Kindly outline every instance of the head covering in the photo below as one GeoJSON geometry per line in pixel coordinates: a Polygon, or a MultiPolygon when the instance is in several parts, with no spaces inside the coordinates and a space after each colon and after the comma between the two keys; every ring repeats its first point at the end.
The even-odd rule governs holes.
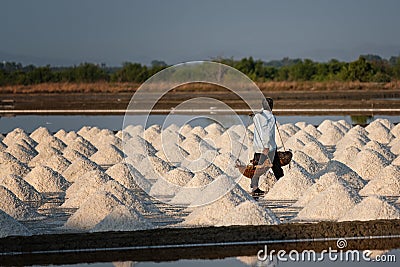
{"type": "Polygon", "coordinates": [[[273,102],[272,98],[264,98],[262,101],[262,106],[264,110],[267,110],[272,111],[273,107],[273,102]]]}

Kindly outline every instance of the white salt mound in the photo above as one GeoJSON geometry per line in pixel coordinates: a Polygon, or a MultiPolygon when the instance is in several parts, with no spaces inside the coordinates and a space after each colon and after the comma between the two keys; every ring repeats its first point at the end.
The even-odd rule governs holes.
{"type": "Polygon", "coordinates": [[[87,140],[79,136],[74,140],[68,144],[68,148],[78,151],[82,154],[87,157],[90,157],[97,152],[97,149],[87,140]]]}
{"type": "Polygon", "coordinates": [[[123,160],[125,156],[123,152],[116,147],[115,145],[109,144],[108,145],[104,144],[97,152],[90,157],[90,161],[91,160],[99,165],[113,165],[118,163],[122,161],[123,160]]]}
{"type": "Polygon", "coordinates": [[[62,192],[66,190],[71,184],[60,174],[56,172],[50,168],[46,166],[37,166],[31,170],[31,172],[26,175],[25,180],[34,187],[37,191],[42,192],[62,192]]]}
{"type": "Polygon", "coordinates": [[[227,213],[216,225],[217,226],[243,225],[272,225],[279,224],[280,222],[273,212],[267,208],[261,207],[257,202],[253,201],[245,201],[234,208],[227,213]]]}
{"type": "Polygon", "coordinates": [[[4,143],[0,141],[0,152],[2,152],[6,150],[7,148],[7,147],[4,143]]]}
{"type": "Polygon", "coordinates": [[[118,205],[98,223],[91,229],[91,232],[119,231],[132,231],[153,229],[156,228],[152,223],[145,218],[139,213],[133,209],[131,209],[123,205],[118,205]]]}
{"type": "Polygon", "coordinates": [[[335,151],[333,160],[335,160],[341,162],[346,165],[347,165],[351,162],[356,158],[356,156],[360,151],[361,150],[356,147],[352,146],[348,146],[343,150],[338,151],[338,150],[335,151]]]}
{"type": "MultiPolygon", "coordinates": [[[[0,176],[2,176],[10,174],[17,175],[23,177],[28,173],[30,172],[30,168],[24,164],[20,162],[14,158],[16,160],[9,160],[11,161],[1,163],[0,174],[0,176]]],[[[0,152],[3,153],[5,152],[0,152]]]]}
{"type": "Polygon", "coordinates": [[[387,160],[383,156],[376,152],[370,149],[365,149],[358,153],[354,161],[350,162],[349,166],[355,171],[365,180],[370,180],[374,178],[379,172],[389,164],[387,160]]]}
{"type": "Polygon", "coordinates": [[[31,235],[31,232],[24,226],[9,215],[5,212],[1,210],[0,211],[0,238],[3,238],[9,236],[26,236],[31,235]]]}
{"type": "Polygon", "coordinates": [[[39,146],[36,146],[36,150],[40,152],[41,151],[49,147],[52,147],[60,151],[63,151],[66,147],[67,146],[64,142],[57,138],[53,136],[51,136],[40,140],[39,146]]]}
{"type": "Polygon", "coordinates": [[[73,162],[78,159],[86,159],[88,158],[79,152],[69,147],[68,147],[64,150],[63,150],[62,154],[66,159],[72,163],[73,162]]]}
{"type": "Polygon", "coordinates": [[[391,152],[387,146],[379,143],[375,141],[369,141],[364,147],[364,149],[368,149],[367,148],[375,151],[382,155],[386,160],[390,162],[397,157],[391,152]]]}
{"type": "Polygon", "coordinates": [[[94,170],[88,172],[69,187],[66,192],[66,197],[67,199],[62,206],[68,208],[75,208],[79,207],[84,202],[87,197],[98,190],[102,186],[106,184],[112,178],[101,170],[94,170]]]}
{"type": "Polygon", "coordinates": [[[285,176],[278,180],[275,184],[265,196],[265,199],[272,200],[296,200],[310,187],[311,187],[314,182],[310,177],[310,174],[299,165],[293,162],[290,169],[285,171],[285,176]]]}
{"type": "Polygon", "coordinates": [[[400,219],[400,209],[390,204],[382,198],[375,196],[371,196],[364,199],[359,203],[351,209],[343,216],[338,221],[363,221],[383,219],[400,219]]]}
{"type": "Polygon", "coordinates": [[[106,173],[112,178],[120,183],[124,186],[129,189],[136,189],[140,188],[147,192],[151,189],[151,183],[135,168],[131,165],[127,163],[119,163],[107,169],[106,173]]]}
{"type": "Polygon", "coordinates": [[[209,185],[213,180],[213,178],[206,173],[202,172],[199,172],[195,174],[195,175],[185,186],[181,188],[171,200],[170,203],[172,204],[176,204],[185,206],[189,205],[197,199],[201,193],[205,186],[209,185]]]}
{"type": "Polygon", "coordinates": [[[98,191],[85,201],[81,206],[67,221],[63,226],[68,229],[83,230],[88,230],[93,228],[100,222],[109,214],[113,211],[114,208],[120,205],[124,205],[112,194],[107,192],[102,191],[98,191]]]}
{"type": "Polygon", "coordinates": [[[0,210],[2,210],[17,220],[23,221],[37,219],[40,215],[30,207],[22,202],[16,195],[9,190],[3,186],[0,186],[0,210]]]}
{"type": "Polygon", "coordinates": [[[151,143],[161,132],[162,130],[160,126],[161,125],[152,125],[145,130],[143,135],[144,139],[151,143]]]}
{"type": "Polygon", "coordinates": [[[360,190],[359,194],[363,196],[373,195],[390,196],[395,196],[400,195],[400,166],[389,165],[382,170],[370,181],[368,183],[364,188],[360,190]]]}
{"type": "Polygon", "coordinates": [[[396,137],[400,137],[400,123],[399,123],[391,129],[391,133],[396,137]]]}
{"type": "Polygon", "coordinates": [[[8,175],[6,176],[0,177],[0,185],[4,186],[5,187],[12,192],[20,199],[23,201],[41,201],[42,199],[42,195],[32,186],[22,178],[18,176],[14,175],[8,175]]]}
{"type": "Polygon", "coordinates": [[[8,133],[6,137],[1,141],[8,146],[13,145],[11,144],[16,143],[23,140],[27,142],[31,147],[35,147],[37,144],[34,140],[25,133],[25,131],[19,128],[17,128],[12,131],[8,133]]]}
{"type": "Polygon", "coordinates": [[[280,126],[280,130],[283,131],[287,132],[290,136],[293,136],[296,132],[300,130],[300,128],[291,123],[286,123],[288,124],[284,124],[280,126]]]}
{"type": "Polygon", "coordinates": [[[323,134],[313,126],[314,125],[308,124],[303,130],[313,137],[317,139],[323,134]]]}
{"type": "Polygon", "coordinates": [[[234,186],[234,188],[226,193],[226,192],[232,185],[232,181],[227,181],[225,176],[221,179],[212,186],[207,187],[199,197],[203,199],[198,199],[191,205],[196,206],[196,202],[202,204],[196,207],[185,219],[182,225],[192,226],[207,225],[215,225],[221,222],[227,213],[231,211],[242,202],[247,201],[253,201],[251,196],[248,195],[243,189],[238,186],[234,186]],[[214,192],[220,190],[220,192],[214,192]]]}
{"type": "Polygon", "coordinates": [[[298,214],[296,218],[297,220],[308,221],[335,221],[342,217],[346,212],[352,208],[362,200],[352,189],[341,183],[334,183],[312,199],[298,214]]]}
{"type": "Polygon", "coordinates": [[[301,151],[295,151],[293,154],[293,161],[295,162],[305,169],[308,173],[313,174],[320,170],[321,167],[318,164],[315,160],[303,152],[301,151]]]}
{"type": "Polygon", "coordinates": [[[40,143],[41,140],[52,136],[48,130],[48,129],[44,127],[40,127],[36,129],[30,134],[30,136],[31,138],[38,143],[40,143]]]}
{"type": "Polygon", "coordinates": [[[293,136],[287,140],[285,144],[285,147],[290,150],[294,151],[298,150],[302,150],[305,145],[302,141],[293,136]]]}
{"type": "MultiPolygon", "coordinates": [[[[62,152],[52,147],[46,146],[45,148],[40,150],[39,154],[34,157],[28,164],[30,166],[34,167],[38,165],[44,165],[50,163],[49,158],[53,158],[52,157],[57,155],[60,156],[62,155],[62,152]]],[[[41,144],[37,145],[40,146],[40,145],[41,144]]]]}
{"type": "Polygon", "coordinates": [[[15,144],[10,145],[5,151],[9,153],[23,163],[29,163],[37,154],[37,152],[35,151],[26,149],[25,147],[19,144],[13,143],[15,144]]]}
{"type": "Polygon", "coordinates": [[[71,164],[72,163],[65,158],[65,157],[60,154],[56,154],[49,158],[48,160],[49,161],[42,164],[50,168],[59,173],[63,173],[71,164]]]}
{"type": "Polygon", "coordinates": [[[128,156],[135,155],[133,154],[151,155],[155,155],[158,151],[152,146],[150,142],[146,140],[141,137],[136,135],[125,141],[124,139],[123,148],[123,152],[128,156]]]}
{"type": "Polygon", "coordinates": [[[395,139],[390,143],[390,151],[394,154],[398,156],[399,154],[400,156],[400,137],[399,137],[395,139]]]}
{"type": "Polygon", "coordinates": [[[325,174],[326,173],[332,172],[336,174],[337,176],[346,181],[349,185],[349,186],[358,191],[359,190],[364,187],[367,182],[354,171],[346,165],[340,162],[333,160],[332,160],[319,172],[315,175],[315,177],[319,177],[325,174]]]}
{"type": "Polygon", "coordinates": [[[69,165],[67,169],[63,172],[62,173],[66,180],[70,182],[74,182],[88,172],[94,170],[101,170],[101,168],[95,163],[86,158],[81,158],[74,161],[73,161],[71,165],[69,165]]]}
{"type": "Polygon", "coordinates": [[[394,137],[393,135],[388,128],[378,121],[375,121],[366,127],[366,129],[368,132],[368,137],[372,140],[376,141],[383,144],[388,144],[394,137]]]}
{"type": "MultiPolygon", "coordinates": [[[[114,180],[109,180],[104,184],[99,187],[96,192],[101,191],[107,192],[112,194],[124,205],[130,208],[134,208],[134,209],[142,214],[162,213],[152,202],[146,203],[141,199],[132,191],[131,191],[116,181],[114,180]]],[[[82,198],[82,203],[91,198],[93,194],[89,194],[84,200],[82,198]]]]}
{"type": "Polygon", "coordinates": [[[341,183],[346,184],[346,182],[340,178],[339,177],[336,173],[332,172],[328,172],[328,173],[323,174],[320,178],[316,180],[315,184],[314,184],[306,190],[302,196],[298,199],[299,200],[292,205],[295,207],[303,207],[307,205],[311,200],[334,183],[341,183]]]}
{"type": "Polygon", "coordinates": [[[329,130],[325,130],[319,138],[318,141],[320,141],[323,145],[328,146],[333,146],[335,145],[343,138],[344,134],[342,130],[340,130],[340,128],[333,124],[332,123],[329,130]]]}

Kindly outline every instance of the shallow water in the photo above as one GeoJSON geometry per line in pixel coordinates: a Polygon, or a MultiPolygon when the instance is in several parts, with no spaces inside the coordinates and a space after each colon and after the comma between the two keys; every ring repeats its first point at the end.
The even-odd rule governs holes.
{"type": "MultiPolygon", "coordinates": [[[[55,132],[61,129],[68,131],[72,130],[76,131],[85,126],[96,126],[100,128],[104,128],[117,131],[122,128],[124,117],[123,115],[22,115],[13,117],[0,117],[0,132],[5,133],[9,132],[18,127],[23,129],[27,132],[31,132],[41,126],[48,128],[50,131],[55,132]]],[[[168,127],[172,122],[180,126],[188,122],[192,126],[200,126],[204,127],[215,121],[215,119],[223,125],[230,126],[237,123],[237,120],[231,116],[223,115],[213,116],[213,120],[204,116],[182,115],[177,115],[167,118],[167,115],[150,115],[147,120],[147,127],[156,124],[162,125],[165,123],[164,127],[168,127]]],[[[368,123],[377,118],[384,118],[389,120],[394,123],[400,123],[400,116],[336,116],[338,115],[330,116],[277,116],[277,121],[282,124],[289,123],[295,123],[301,121],[315,125],[319,125],[323,121],[327,119],[334,120],[344,120],[353,124],[363,124],[368,123]]],[[[130,116],[130,121],[139,123],[146,117],[143,115],[130,116]]],[[[239,117],[246,125],[249,120],[247,115],[239,115],[239,117]]]]}

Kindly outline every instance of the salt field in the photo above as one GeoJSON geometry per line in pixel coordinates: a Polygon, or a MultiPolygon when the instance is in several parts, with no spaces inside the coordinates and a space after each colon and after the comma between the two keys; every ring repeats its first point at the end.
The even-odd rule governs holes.
{"type": "Polygon", "coordinates": [[[148,229],[209,226],[250,225],[272,225],[296,222],[343,221],[363,221],[381,219],[400,219],[400,124],[394,124],[386,119],[376,119],[366,127],[354,126],[343,120],[325,120],[317,126],[305,122],[287,123],[280,126],[282,138],[286,147],[295,154],[292,163],[284,168],[285,176],[277,181],[270,172],[260,178],[260,188],[266,191],[265,196],[255,201],[250,194],[250,180],[242,176],[234,166],[237,159],[246,164],[253,156],[252,143],[253,126],[232,125],[227,129],[216,123],[204,127],[185,124],[180,127],[173,124],[163,128],[159,125],[153,125],[147,128],[137,125],[131,125],[120,131],[85,126],[76,131],[59,130],[55,133],[44,127],[37,128],[30,133],[18,128],[0,136],[0,236],[41,234],[50,233],[73,233],[107,231],[130,231],[148,229]]]}

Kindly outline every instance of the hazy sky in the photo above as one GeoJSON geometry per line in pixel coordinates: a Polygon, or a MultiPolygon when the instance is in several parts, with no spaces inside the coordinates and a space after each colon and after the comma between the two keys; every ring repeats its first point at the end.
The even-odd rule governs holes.
{"type": "Polygon", "coordinates": [[[110,65],[119,65],[125,61],[134,61],[148,64],[154,59],[163,60],[170,64],[192,60],[204,60],[216,57],[231,57],[240,58],[250,56],[262,60],[280,59],[285,56],[307,58],[324,61],[334,58],[345,60],[354,60],[359,54],[372,53],[387,57],[400,54],[400,0],[270,0],[259,1],[211,0],[162,0],[158,1],[98,0],[0,0],[0,60],[13,60],[37,64],[68,65],[85,61],[94,62],[104,62],[110,65]]]}

